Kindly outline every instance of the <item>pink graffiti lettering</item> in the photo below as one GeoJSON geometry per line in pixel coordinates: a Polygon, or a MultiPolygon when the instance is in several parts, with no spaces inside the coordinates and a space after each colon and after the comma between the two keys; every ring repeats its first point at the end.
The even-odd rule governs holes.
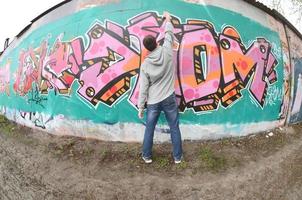
{"type": "Polygon", "coordinates": [[[30,47],[28,51],[23,51],[20,53],[19,60],[19,66],[16,75],[16,79],[13,87],[15,92],[20,95],[23,96],[27,94],[32,88],[32,84],[35,83],[39,86],[39,85],[41,81],[41,74],[43,67],[43,62],[46,55],[47,45],[44,41],[39,48],[35,49],[35,50],[31,48],[30,47]]]}
{"type": "MultiPolygon", "coordinates": [[[[89,44],[85,46],[81,36],[70,41],[64,41],[59,37],[47,55],[46,50],[47,46],[45,41],[39,48],[34,50],[30,48],[27,52],[21,51],[14,89],[19,95],[26,95],[32,88],[32,83],[38,83],[41,94],[47,94],[49,89],[54,89],[61,94],[69,94],[72,84],[77,80],[80,85],[77,92],[84,100],[96,107],[100,102],[110,107],[129,91],[129,102],[136,107],[138,98],[139,84],[139,68],[147,54],[142,44],[144,36],[153,35],[159,43],[163,43],[165,21],[154,12],[146,12],[134,17],[128,21],[128,25],[124,27],[110,21],[106,21],[105,26],[99,23],[94,24],[87,33],[89,44]]],[[[278,63],[276,58],[272,52],[271,44],[264,38],[257,38],[248,48],[243,44],[239,32],[233,27],[225,27],[221,33],[216,32],[213,24],[207,21],[195,20],[189,20],[183,25],[178,18],[173,15],[172,20],[175,38],[174,59],[176,77],[175,84],[176,95],[180,110],[192,109],[196,112],[216,110],[220,103],[224,108],[232,105],[241,98],[243,89],[247,89],[252,96],[262,108],[265,104],[266,92],[270,84],[274,84],[277,80],[277,74],[275,70],[278,63]]]]}
{"type": "Polygon", "coordinates": [[[130,48],[129,36],[123,32],[123,29],[115,24],[107,22],[107,27],[112,27],[116,30],[118,34],[113,33],[99,24],[95,24],[89,32],[90,44],[84,55],[84,59],[92,64],[90,67],[82,72],[79,79],[82,87],[79,89],[78,93],[90,102],[95,105],[100,101],[104,102],[108,105],[112,105],[115,101],[129,89],[130,85],[130,78],[136,74],[140,64],[140,58],[138,54],[130,48]]]}

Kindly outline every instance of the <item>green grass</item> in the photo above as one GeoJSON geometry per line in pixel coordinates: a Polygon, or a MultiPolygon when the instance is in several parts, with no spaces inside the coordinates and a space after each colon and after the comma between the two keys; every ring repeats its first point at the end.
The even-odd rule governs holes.
{"type": "Polygon", "coordinates": [[[3,124],[1,123],[6,123],[10,121],[5,117],[6,116],[0,115],[0,123],[3,124]]]}
{"type": "Polygon", "coordinates": [[[166,169],[169,165],[169,160],[168,158],[159,156],[160,157],[156,157],[154,158],[155,168],[160,169],[166,169]]]}
{"type": "Polygon", "coordinates": [[[16,126],[5,117],[6,116],[0,115],[0,127],[1,133],[2,133],[8,136],[14,136],[15,134],[15,130],[16,126]]]}
{"type": "Polygon", "coordinates": [[[204,168],[214,171],[217,171],[222,170],[226,168],[227,161],[225,157],[221,155],[216,155],[214,152],[214,151],[207,147],[202,147],[199,153],[199,159],[201,167],[204,168]]]}
{"type": "Polygon", "coordinates": [[[100,155],[99,159],[102,161],[104,161],[109,154],[110,153],[108,149],[106,147],[102,149],[99,154],[100,155]]]}
{"type": "Polygon", "coordinates": [[[91,156],[94,152],[95,151],[92,147],[88,146],[84,146],[84,148],[82,152],[82,155],[87,156],[91,156]]]}
{"type": "Polygon", "coordinates": [[[0,115],[0,134],[4,135],[7,137],[13,138],[18,140],[20,142],[27,145],[32,146],[37,144],[37,140],[26,136],[26,134],[21,131],[23,131],[16,123],[9,120],[4,116],[2,115],[0,115]]]}
{"type": "Polygon", "coordinates": [[[75,145],[75,141],[73,140],[68,140],[64,143],[60,144],[55,144],[54,147],[54,153],[57,155],[62,155],[67,153],[70,157],[73,157],[74,155],[74,151],[73,146],[75,145]]]}
{"type": "Polygon", "coordinates": [[[229,145],[231,142],[229,138],[224,138],[222,139],[221,140],[221,144],[225,146],[229,145]]]}
{"type": "Polygon", "coordinates": [[[182,161],[181,163],[176,165],[176,168],[179,169],[183,170],[187,168],[188,167],[188,163],[186,161],[182,161]]]}

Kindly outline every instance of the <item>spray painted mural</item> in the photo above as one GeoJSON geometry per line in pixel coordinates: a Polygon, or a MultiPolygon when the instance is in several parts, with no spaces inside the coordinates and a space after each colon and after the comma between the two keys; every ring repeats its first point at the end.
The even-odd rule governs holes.
{"type": "MultiPolygon", "coordinates": [[[[143,38],[148,35],[154,35],[159,42],[163,40],[165,23],[156,13],[148,12],[139,15],[129,21],[129,25],[125,28],[110,21],[106,21],[106,27],[99,23],[94,24],[87,34],[89,38],[89,45],[86,49],[82,38],[78,37],[71,41],[64,41],[59,37],[51,48],[47,50],[47,43],[43,42],[37,49],[30,48],[19,55],[19,65],[14,86],[15,92],[22,96],[33,90],[33,83],[41,94],[47,94],[49,90],[55,90],[59,94],[68,95],[73,81],[78,81],[81,86],[77,92],[82,98],[96,107],[100,101],[109,106],[113,105],[123,94],[129,91],[131,77],[135,76],[139,71],[140,64],[143,60],[142,45],[143,38]]],[[[175,28],[174,33],[179,41],[175,50],[175,62],[177,78],[175,85],[180,104],[180,110],[184,111],[186,107],[191,107],[196,111],[215,110],[220,102],[222,106],[227,107],[232,104],[242,96],[240,91],[246,88],[249,81],[252,83],[247,88],[262,108],[264,104],[268,85],[277,81],[277,75],[275,69],[277,61],[271,50],[271,44],[264,38],[257,38],[249,47],[245,47],[237,30],[232,27],[225,27],[221,33],[216,33],[213,26],[210,22],[198,20],[188,20],[186,24],[182,24],[175,16],[173,22],[175,28]]],[[[132,104],[136,106],[137,102],[139,84],[135,85],[129,99],[132,104]]]]}
{"type": "Polygon", "coordinates": [[[290,123],[294,123],[301,122],[302,120],[302,109],[301,111],[302,105],[302,44],[302,40],[296,36],[296,34],[291,31],[292,30],[286,29],[288,35],[289,45],[291,50],[290,53],[290,59],[292,67],[292,74],[291,72],[292,77],[291,82],[292,80],[291,94],[292,100],[291,98],[290,109],[291,109],[289,117],[289,121],[290,123]]]}
{"type": "MultiPolygon", "coordinates": [[[[31,122],[37,127],[52,130],[48,123],[58,118],[62,120],[87,120],[97,124],[110,124],[125,123],[144,124],[137,117],[137,105],[139,86],[139,68],[146,55],[142,45],[143,38],[148,35],[156,37],[159,43],[163,43],[165,22],[159,12],[153,10],[150,3],[144,2],[149,9],[124,12],[124,20],[116,17],[117,13],[112,12],[109,17],[101,12],[100,8],[87,9],[48,25],[35,31],[22,41],[19,46],[1,60],[0,65],[0,81],[1,103],[5,111],[12,109],[15,117],[31,122]],[[15,99],[14,107],[10,104],[11,98],[15,99]],[[82,18],[81,22],[75,23],[75,18],[82,18]],[[92,18],[85,18],[88,12],[92,18]],[[76,32],[73,27],[78,27],[76,32]]],[[[220,8],[208,6],[206,11],[223,13],[214,19],[204,13],[199,14],[189,11],[193,8],[204,7],[196,4],[190,4],[180,1],[173,1],[174,6],[189,8],[185,13],[177,9],[171,13],[175,36],[174,53],[174,61],[176,77],[175,88],[181,114],[181,123],[185,125],[230,124],[242,126],[248,123],[267,122],[278,121],[282,101],[283,89],[283,79],[282,52],[278,51],[281,45],[278,34],[242,16],[220,8]],[[252,23],[256,28],[251,31],[243,28],[247,22],[252,23]],[[221,19],[220,23],[216,18],[221,19]]],[[[115,4],[117,10],[125,5],[115,4]]],[[[163,2],[163,8],[167,8],[167,2],[163,2]]],[[[161,0],[156,3],[161,4],[161,0]]]]}
{"type": "Polygon", "coordinates": [[[291,115],[291,122],[295,122],[300,121],[302,120],[302,113],[300,112],[302,104],[302,59],[294,59],[295,76],[294,77],[294,99],[292,107],[291,115]]]}

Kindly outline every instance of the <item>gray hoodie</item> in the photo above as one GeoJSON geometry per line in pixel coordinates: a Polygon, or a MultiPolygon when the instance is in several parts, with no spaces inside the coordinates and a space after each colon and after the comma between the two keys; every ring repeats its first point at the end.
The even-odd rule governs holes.
{"type": "Polygon", "coordinates": [[[173,31],[173,26],[171,22],[167,22],[165,28],[165,36],[163,45],[159,46],[148,55],[142,64],[140,70],[140,84],[138,104],[138,109],[143,109],[146,101],[148,105],[149,104],[155,104],[160,102],[170,96],[175,90],[174,86],[175,80],[175,70],[173,64],[173,40],[174,36],[173,31]]]}

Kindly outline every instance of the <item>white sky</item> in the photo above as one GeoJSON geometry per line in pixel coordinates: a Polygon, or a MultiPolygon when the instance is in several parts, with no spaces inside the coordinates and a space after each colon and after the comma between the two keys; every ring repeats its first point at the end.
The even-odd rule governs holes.
{"type": "MultiPolygon", "coordinates": [[[[30,21],[51,7],[63,1],[61,0],[4,0],[6,1],[1,1],[0,12],[0,52],[3,48],[4,42],[6,38],[10,38],[11,42],[15,36],[26,26],[30,23],[30,21]]],[[[282,2],[284,5],[285,15],[302,33],[302,23],[296,23],[295,16],[290,14],[290,9],[286,9],[287,7],[289,8],[288,0],[283,0],[282,2]]],[[[272,0],[259,0],[269,6],[271,1],[272,0]]]]}
{"type": "MultiPolygon", "coordinates": [[[[300,21],[298,21],[299,15],[302,15],[301,12],[302,12],[301,10],[300,13],[293,13],[295,9],[293,9],[294,5],[293,6],[292,1],[288,0],[282,0],[280,5],[282,10],[283,11],[276,9],[284,16],[302,33],[302,22],[300,21]],[[283,12],[285,13],[282,13],[283,12]]],[[[268,7],[272,7],[273,5],[273,0],[256,0],[258,1],[268,6],[268,7]]]]}
{"type": "Polygon", "coordinates": [[[0,51],[2,51],[4,46],[4,42],[6,38],[10,38],[11,42],[15,36],[24,28],[29,24],[31,20],[32,20],[45,11],[58,3],[62,2],[62,0],[6,0],[2,0],[0,4],[0,51]]]}

